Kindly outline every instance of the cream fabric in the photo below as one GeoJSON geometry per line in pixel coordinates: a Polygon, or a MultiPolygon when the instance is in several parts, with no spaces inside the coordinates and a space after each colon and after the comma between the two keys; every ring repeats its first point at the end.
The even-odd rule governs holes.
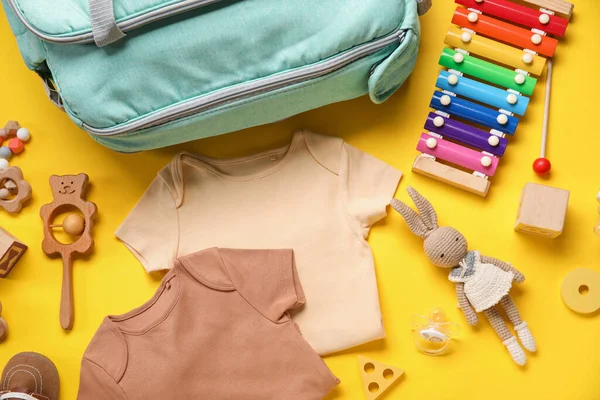
{"type": "Polygon", "coordinates": [[[209,247],[252,248],[294,248],[299,276],[306,295],[306,305],[292,316],[305,338],[319,354],[331,353],[385,337],[380,308],[372,252],[366,240],[372,225],[386,215],[386,208],[394,194],[402,173],[335,137],[322,136],[304,131],[295,134],[289,146],[238,159],[212,159],[183,152],[161,171],[116,234],[138,258],[148,271],[172,268],[175,258],[209,247]]]}
{"type": "Polygon", "coordinates": [[[453,282],[465,282],[464,291],[469,301],[474,308],[476,312],[481,312],[490,308],[499,303],[502,298],[507,295],[511,288],[514,277],[513,272],[507,272],[492,264],[482,263],[479,251],[473,251],[474,257],[474,263],[472,266],[467,264],[467,258],[460,262],[460,273],[455,277],[457,267],[449,274],[449,280],[453,282]]]}

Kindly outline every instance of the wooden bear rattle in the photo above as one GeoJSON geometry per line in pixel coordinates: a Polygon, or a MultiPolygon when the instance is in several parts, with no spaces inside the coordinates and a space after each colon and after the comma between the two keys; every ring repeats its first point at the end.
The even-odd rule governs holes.
{"type": "Polygon", "coordinates": [[[43,220],[44,230],[44,237],[42,245],[43,251],[48,255],[60,254],[63,261],[63,281],[60,314],[60,322],[63,329],[68,330],[72,329],[74,318],[72,276],[73,259],[75,254],[86,254],[90,252],[94,244],[91,234],[93,226],[93,220],[97,212],[96,204],[83,200],[89,178],[85,173],[80,175],[51,176],[50,180],[54,201],[41,207],[40,214],[43,220]],[[79,236],[74,242],[67,244],[59,242],[54,236],[51,229],[56,227],[61,227],[68,233],[74,236],[79,236]],[[65,218],[62,225],[51,225],[51,223],[58,214],[74,207],[79,210],[83,216],[72,214],[65,218]]]}

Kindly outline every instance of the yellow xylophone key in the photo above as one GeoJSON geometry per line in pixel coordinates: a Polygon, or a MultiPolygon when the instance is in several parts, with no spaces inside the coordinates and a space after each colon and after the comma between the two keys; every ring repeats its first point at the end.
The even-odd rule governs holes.
{"type": "Polygon", "coordinates": [[[457,27],[452,26],[448,31],[445,39],[445,43],[456,48],[464,49],[469,52],[502,64],[526,71],[538,76],[542,74],[546,62],[545,58],[530,53],[492,40],[461,29],[457,27]]]}

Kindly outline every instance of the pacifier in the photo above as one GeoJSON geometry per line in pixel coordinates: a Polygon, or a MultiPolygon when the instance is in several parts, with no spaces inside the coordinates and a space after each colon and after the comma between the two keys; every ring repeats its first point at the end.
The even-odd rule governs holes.
{"type": "Polygon", "coordinates": [[[439,308],[435,308],[430,311],[429,316],[419,315],[414,315],[413,320],[414,340],[417,347],[420,351],[428,355],[441,355],[445,353],[450,343],[451,339],[456,338],[460,333],[460,328],[458,324],[448,321],[447,317],[443,309],[439,308]]]}

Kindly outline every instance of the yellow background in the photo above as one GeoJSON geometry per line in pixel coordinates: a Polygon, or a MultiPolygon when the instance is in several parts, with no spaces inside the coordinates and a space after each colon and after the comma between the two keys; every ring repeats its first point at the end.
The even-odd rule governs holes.
{"type": "Polygon", "coordinates": [[[423,125],[439,68],[437,62],[455,4],[449,0],[435,0],[434,8],[422,20],[423,31],[420,56],[414,74],[392,99],[380,106],[364,98],[324,107],[275,124],[161,150],[131,155],[119,154],[99,146],[48,101],[36,75],[25,68],[5,18],[0,18],[1,91],[0,120],[16,119],[33,132],[25,153],[12,159],[12,164],[21,167],[33,187],[34,196],[20,214],[12,216],[0,209],[0,224],[31,247],[7,279],[0,280],[0,297],[10,329],[9,339],[0,345],[0,368],[17,351],[38,351],[52,358],[59,369],[62,383],[61,399],[76,399],[81,355],[105,315],[126,312],[150,299],[162,276],[149,274],[112,234],[157,173],[176,152],[184,149],[220,157],[244,155],[287,143],[294,129],[305,128],[336,136],[406,172],[396,196],[407,201],[406,186],[413,185],[432,201],[443,223],[460,229],[470,241],[471,248],[512,263],[526,275],[526,283],[512,290],[517,304],[537,340],[539,353],[529,356],[526,368],[516,366],[484,318],[476,329],[468,326],[457,308],[453,285],[446,279],[447,273],[430,264],[423,254],[421,239],[413,235],[395,211],[373,229],[370,240],[374,253],[387,338],[325,360],[342,383],[328,399],[363,399],[356,355],[360,353],[405,369],[407,373],[386,399],[600,399],[600,316],[587,317],[574,314],[563,305],[558,291],[564,275],[578,266],[600,270],[600,239],[591,232],[598,215],[595,196],[600,188],[598,113],[600,34],[600,4],[595,0],[578,0],[566,40],[560,43],[556,60],[548,156],[554,167],[550,180],[539,179],[530,168],[539,151],[544,89],[540,82],[527,112],[501,163],[486,200],[410,172],[418,137],[423,125]],[[92,183],[88,198],[99,206],[99,216],[94,231],[96,246],[93,255],[74,264],[75,324],[71,333],[62,332],[58,319],[62,262],[47,258],[41,250],[42,230],[39,208],[52,200],[48,179],[50,175],[86,172],[92,183]],[[556,240],[533,237],[512,231],[522,186],[527,182],[541,182],[572,191],[564,234],[556,240]],[[445,308],[451,319],[461,324],[464,332],[449,355],[437,358],[421,355],[412,344],[411,315],[425,313],[436,304],[445,308]]]}

